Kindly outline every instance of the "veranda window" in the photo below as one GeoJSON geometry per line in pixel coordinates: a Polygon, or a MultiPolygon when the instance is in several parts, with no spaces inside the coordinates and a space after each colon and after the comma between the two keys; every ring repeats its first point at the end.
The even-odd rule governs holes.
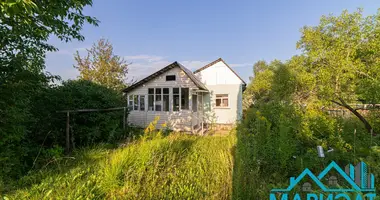
{"type": "Polygon", "coordinates": [[[134,109],[132,110],[138,110],[139,103],[138,102],[139,98],[138,100],[139,96],[138,95],[134,95],[133,101],[134,103],[134,108],[133,106],[134,109]]]}
{"type": "Polygon", "coordinates": [[[199,96],[195,95],[192,95],[192,108],[193,112],[197,112],[197,108],[198,106],[197,101],[198,103],[197,98],[199,96]]]}
{"type": "Polygon", "coordinates": [[[181,109],[184,110],[188,110],[189,108],[189,88],[181,88],[181,109]]]}
{"type": "Polygon", "coordinates": [[[128,104],[129,109],[133,110],[133,95],[129,95],[128,101],[129,99],[128,104]]]}
{"type": "Polygon", "coordinates": [[[163,88],[163,111],[169,111],[169,102],[170,104],[169,99],[169,88],[163,88]]]}
{"type": "Polygon", "coordinates": [[[216,107],[225,108],[227,108],[229,105],[228,94],[216,94],[216,107]]]}
{"type": "Polygon", "coordinates": [[[154,111],[154,90],[153,88],[149,88],[148,91],[148,110],[150,111],[154,111]]]}
{"type": "Polygon", "coordinates": [[[139,101],[140,99],[140,104],[139,102],[140,107],[140,111],[145,111],[145,96],[141,95],[139,101]]]}
{"type": "Polygon", "coordinates": [[[155,95],[155,111],[161,111],[162,109],[162,95],[161,97],[162,93],[161,94],[162,90],[161,88],[156,88],[155,91],[156,92],[155,95]]]}
{"type": "Polygon", "coordinates": [[[173,111],[179,111],[180,100],[179,95],[179,88],[173,88],[173,111]]]}
{"type": "Polygon", "coordinates": [[[139,110],[144,111],[145,109],[145,96],[143,95],[129,95],[128,100],[128,106],[130,110],[138,111],[139,110]]]}
{"type": "Polygon", "coordinates": [[[169,111],[169,88],[149,88],[148,91],[148,110],[151,111],[169,111]]]}

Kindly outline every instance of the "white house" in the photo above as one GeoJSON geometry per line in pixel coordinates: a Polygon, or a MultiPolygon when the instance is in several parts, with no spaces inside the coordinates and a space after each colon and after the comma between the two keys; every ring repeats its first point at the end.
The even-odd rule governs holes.
{"type": "Polygon", "coordinates": [[[221,58],[220,58],[197,70],[193,73],[178,62],[173,63],[130,86],[123,91],[127,95],[130,112],[128,118],[128,122],[134,125],[144,127],[152,121],[157,116],[161,117],[156,128],[160,128],[162,124],[166,123],[171,128],[176,131],[190,131],[195,132],[201,130],[206,126],[210,124],[214,124],[233,125],[242,116],[242,93],[246,84],[221,58]]]}

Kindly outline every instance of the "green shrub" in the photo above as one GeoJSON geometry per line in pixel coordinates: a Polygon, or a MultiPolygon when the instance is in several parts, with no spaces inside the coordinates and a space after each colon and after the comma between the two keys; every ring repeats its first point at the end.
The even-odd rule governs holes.
{"type": "Polygon", "coordinates": [[[318,172],[325,166],[332,161],[336,161],[340,165],[344,166],[349,163],[356,163],[362,160],[367,162],[373,169],[378,167],[375,161],[379,158],[370,156],[372,152],[370,146],[376,145],[377,138],[373,137],[371,142],[371,136],[366,131],[361,122],[355,118],[335,118],[319,110],[298,108],[294,105],[287,105],[274,101],[254,106],[248,109],[244,119],[238,126],[236,152],[235,150],[234,190],[233,197],[237,199],[268,199],[271,188],[283,188],[288,186],[288,181],[291,176],[296,176],[302,172],[305,168],[309,168],[311,171],[318,172]],[[316,148],[319,144],[326,150],[331,147],[335,150],[330,153],[325,153],[325,159],[319,159],[316,148]],[[353,134],[356,129],[356,135],[353,134]]]}
{"type": "MultiPolygon", "coordinates": [[[[54,157],[59,156],[65,144],[66,113],[56,113],[61,110],[92,109],[122,107],[126,105],[122,96],[121,92],[112,90],[100,85],[87,81],[80,80],[70,81],[65,81],[59,86],[50,85],[41,83],[37,84],[33,82],[33,79],[29,78],[30,82],[3,86],[0,91],[1,96],[8,97],[2,99],[0,103],[1,108],[6,107],[0,114],[1,119],[6,119],[0,121],[0,135],[2,139],[0,143],[0,179],[8,179],[20,177],[31,169],[42,167],[54,157]],[[11,90],[21,90],[20,94],[13,94],[11,90]],[[16,85],[20,87],[15,89],[16,85]]],[[[123,110],[108,112],[74,113],[70,113],[70,132],[75,137],[73,141],[76,147],[80,147],[94,144],[102,142],[108,142],[113,143],[127,136],[123,130],[123,110]]]]}

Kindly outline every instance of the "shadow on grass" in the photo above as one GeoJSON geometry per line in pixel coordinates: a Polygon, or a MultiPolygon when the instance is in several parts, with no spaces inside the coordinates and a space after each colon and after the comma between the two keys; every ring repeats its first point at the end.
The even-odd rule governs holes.
{"type": "Polygon", "coordinates": [[[76,150],[70,155],[52,159],[46,164],[42,168],[33,170],[24,176],[17,180],[8,183],[4,189],[3,193],[11,194],[18,190],[26,190],[30,188],[34,185],[41,184],[46,179],[51,178],[55,178],[67,174],[71,171],[75,169],[83,169],[89,166],[97,165],[95,164],[105,158],[108,152],[115,148],[113,145],[103,144],[99,144],[94,146],[82,148],[76,150]]]}

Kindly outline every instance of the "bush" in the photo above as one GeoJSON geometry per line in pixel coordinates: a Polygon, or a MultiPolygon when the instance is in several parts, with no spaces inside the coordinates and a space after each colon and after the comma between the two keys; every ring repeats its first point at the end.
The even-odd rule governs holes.
{"type": "MultiPolygon", "coordinates": [[[[300,174],[305,168],[309,168],[311,171],[318,172],[332,160],[343,166],[349,163],[358,163],[361,159],[374,168],[378,166],[374,160],[378,161],[377,157],[369,156],[377,154],[368,146],[371,146],[371,137],[358,119],[354,118],[334,118],[321,111],[310,109],[304,109],[298,108],[293,105],[286,105],[274,101],[247,109],[246,118],[238,126],[237,141],[235,157],[234,184],[234,198],[239,199],[268,199],[270,190],[274,188],[283,188],[288,186],[290,177],[300,174]],[[335,150],[331,153],[325,153],[325,159],[319,159],[316,148],[320,144],[325,150],[331,147],[335,150]],[[353,133],[356,128],[356,137],[353,133]]],[[[378,169],[373,173],[377,174],[378,169]]]]}
{"type": "MultiPolygon", "coordinates": [[[[100,85],[84,80],[78,80],[74,81],[70,81],[64,82],[62,86],[56,88],[53,95],[57,98],[57,110],[95,109],[100,109],[122,107],[126,105],[120,92],[112,90],[100,85]]],[[[112,142],[120,138],[123,134],[122,126],[123,110],[119,110],[115,111],[104,111],[84,113],[71,113],[71,131],[73,132],[75,144],[81,146],[102,142],[112,142]]],[[[56,114],[59,115],[57,122],[60,121],[61,127],[65,127],[66,114],[56,114]]],[[[65,129],[60,129],[59,135],[63,135],[65,129]]],[[[55,126],[59,126],[57,123],[55,126]]]]}
{"type": "MultiPolygon", "coordinates": [[[[61,110],[90,109],[121,107],[126,105],[120,92],[112,90],[100,85],[85,80],[65,81],[59,86],[50,85],[41,83],[37,84],[33,82],[34,79],[29,78],[29,82],[1,86],[0,94],[5,97],[0,102],[1,112],[0,129],[0,134],[2,137],[0,148],[0,179],[5,178],[12,178],[21,176],[31,169],[40,167],[50,160],[52,156],[58,156],[62,148],[65,144],[65,135],[66,113],[56,113],[61,110]],[[19,94],[12,93],[12,90],[23,91],[19,94]],[[37,160],[34,159],[38,156],[37,160]]],[[[70,113],[70,131],[74,138],[74,143],[76,147],[85,146],[102,142],[114,142],[124,137],[124,132],[122,128],[123,110],[108,112],[70,113]]]]}

